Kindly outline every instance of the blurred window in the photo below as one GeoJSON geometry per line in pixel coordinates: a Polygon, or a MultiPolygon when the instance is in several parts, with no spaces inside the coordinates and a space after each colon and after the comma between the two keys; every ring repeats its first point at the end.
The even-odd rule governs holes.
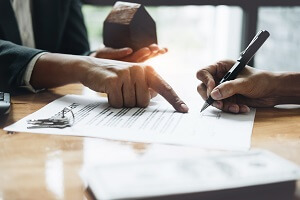
{"type": "Polygon", "coordinates": [[[255,58],[255,65],[257,68],[269,70],[274,71],[300,71],[300,6],[296,7],[263,7],[259,9],[259,14],[258,29],[266,29],[271,33],[270,37],[261,50],[255,58]]]}

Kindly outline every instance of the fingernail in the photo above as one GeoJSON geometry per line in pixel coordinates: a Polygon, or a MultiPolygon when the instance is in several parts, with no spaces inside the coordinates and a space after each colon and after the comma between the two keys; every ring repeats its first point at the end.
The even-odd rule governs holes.
{"type": "Polygon", "coordinates": [[[228,107],[230,108],[228,108],[230,112],[234,113],[238,113],[238,107],[234,105],[230,106],[228,107]]]}
{"type": "Polygon", "coordinates": [[[219,89],[214,89],[211,93],[211,97],[215,100],[219,100],[223,97],[222,96],[220,92],[219,89]]]}
{"type": "Polygon", "coordinates": [[[127,52],[125,53],[130,54],[134,51],[130,48],[127,48],[127,52]]]}
{"type": "Polygon", "coordinates": [[[185,113],[188,112],[189,109],[186,104],[181,104],[180,107],[180,111],[185,113]]]}
{"type": "Polygon", "coordinates": [[[245,113],[250,112],[250,108],[247,106],[241,106],[241,109],[240,107],[241,112],[245,113]]]}
{"type": "Polygon", "coordinates": [[[160,54],[164,54],[168,52],[168,50],[166,49],[161,49],[157,52],[160,54]]]}

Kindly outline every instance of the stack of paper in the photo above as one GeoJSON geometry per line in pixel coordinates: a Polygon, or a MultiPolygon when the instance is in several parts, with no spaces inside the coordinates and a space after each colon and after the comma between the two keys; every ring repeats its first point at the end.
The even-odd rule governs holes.
{"type": "Polygon", "coordinates": [[[300,171],[299,167],[267,151],[253,150],[254,151],[219,155],[207,157],[198,157],[184,159],[156,160],[141,162],[131,162],[123,165],[118,164],[102,165],[89,170],[88,179],[89,189],[97,199],[146,199],[150,198],[157,199],[186,199],[265,199],[283,199],[287,200],[293,197],[295,186],[295,180],[300,179],[300,171]]]}

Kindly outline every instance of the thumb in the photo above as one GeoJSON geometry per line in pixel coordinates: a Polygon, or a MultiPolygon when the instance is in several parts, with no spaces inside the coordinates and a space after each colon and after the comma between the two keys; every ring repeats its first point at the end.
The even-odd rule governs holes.
{"type": "Polygon", "coordinates": [[[228,98],[236,94],[240,94],[244,88],[242,79],[236,79],[234,80],[228,81],[219,85],[215,88],[212,91],[210,95],[215,100],[220,100],[228,98]]]}
{"type": "Polygon", "coordinates": [[[106,47],[106,48],[101,49],[97,51],[96,56],[97,58],[112,59],[119,59],[127,56],[132,53],[132,49],[131,48],[127,48],[115,49],[106,47]]]}

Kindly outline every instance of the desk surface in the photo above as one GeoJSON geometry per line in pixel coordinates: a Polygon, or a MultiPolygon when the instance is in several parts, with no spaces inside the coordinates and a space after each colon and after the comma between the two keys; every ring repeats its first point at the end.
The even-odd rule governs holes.
{"type": "MultiPolygon", "coordinates": [[[[0,199],[86,199],[84,191],[85,187],[83,182],[80,177],[80,173],[84,165],[93,163],[98,158],[112,159],[112,157],[142,157],[153,145],[134,143],[130,143],[78,137],[44,135],[23,133],[9,134],[0,129],[0,199]]],[[[275,153],[300,165],[300,107],[292,109],[286,108],[257,109],[253,131],[252,142],[252,146],[267,149],[275,153]]],[[[82,86],[78,85],[71,85],[44,92],[37,94],[25,94],[12,97],[12,109],[9,115],[5,118],[0,120],[0,127],[2,128],[18,120],[39,109],[51,101],[66,94],[82,94],[82,86]]],[[[298,182],[295,200],[300,198],[300,185],[298,182]]]]}

